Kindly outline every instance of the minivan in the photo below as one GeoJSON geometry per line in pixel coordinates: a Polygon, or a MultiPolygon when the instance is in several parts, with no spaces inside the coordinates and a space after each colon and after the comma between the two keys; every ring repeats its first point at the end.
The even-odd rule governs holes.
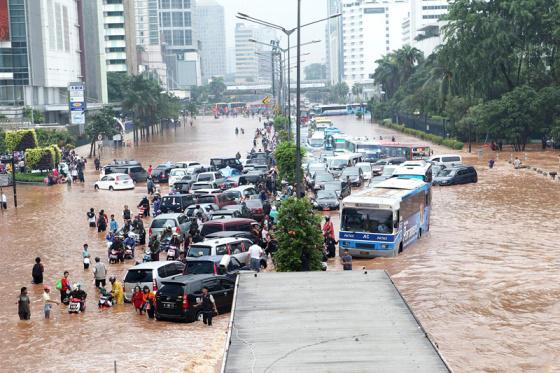
{"type": "Polygon", "coordinates": [[[161,287],[156,294],[155,318],[160,321],[165,319],[192,322],[202,319],[202,312],[201,308],[196,306],[201,300],[202,296],[202,288],[207,287],[214,300],[219,313],[230,312],[233,300],[235,282],[226,276],[206,274],[200,275],[183,275],[174,277],[163,282],[161,287]]]}
{"type": "Polygon", "coordinates": [[[198,173],[197,182],[197,183],[204,182],[210,183],[214,183],[217,187],[221,187],[225,183],[225,179],[223,175],[219,172],[204,172],[199,174],[198,173]]]}
{"type": "Polygon", "coordinates": [[[227,255],[234,257],[242,263],[246,264],[250,264],[250,258],[248,250],[252,243],[249,239],[232,237],[226,238],[208,239],[198,243],[194,243],[189,246],[186,256],[195,258],[204,256],[227,255]]]}
{"type": "Polygon", "coordinates": [[[201,234],[204,236],[210,235],[209,234],[221,231],[241,231],[252,232],[254,226],[259,224],[255,220],[243,218],[236,218],[232,219],[224,219],[212,220],[204,223],[201,230],[201,234]]]}
{"type": "Polygon", "coordinates": [[[108,165],[103,168],[103,175],[107,175],[117,173],[127,174],[136,182],[143,182],[147,180],[148,174],[146,170],[138,163],[131,164],[126,164],[108,165]]]}
{"type": "Polygon", "coordinates": [[[238,159],[234,157],[229,157],[227,158],[211,158],[210,163],[211,166],[218,170],[228,167],[238,169],[240,172],[243,168],[243,167],[239,159],[238,159]]]}
{"type": "Polygon", "coordinates": [[[161,204],[160,209],[162,213],[168,213],[170,212],[181,213],[189,206],[195,203],[195,197],[191,194],[175,194],[173,195],[168,195],[161,198],[161,204]]]}
{"type": "Polygon", "coordinates": [[[196,203],[199,204],[208,203],[212,203],[218,205],[221,210],[224,206],[237,204],[236,203],[234,196],[221,193],[213,193],[215,194],[196,195],[196,203]]]}
{"type": "Polygon", "coordinates": [[[462,158],[460,155],[454,154],[445,154],[441,155],[437,155],[433,156],[429,159],[430,162],[435,164],[444,165],[447,167],[451,167],[455,166],[462,165],[462,158]]]}
{"type": "Polygon", "coordinates": [[[156,291],[161,285],[162,280],[178,275],[183,273],[185,266],[184,264],[178,261],[157,261],[138,264],[128,269],[123,281],[124,293],[124,297],[126,301],[130,301],[134,290],[135,286],[140,286],[141,290],[144,286],[148,286],[151,290],[156,291]]]}
{"type": "Polygon", "coordinates": [[[477,173],[474,167],[470,166],[455,166],[457,167],[446,168],[440,171],[434,179],[434,184],[439,185],[452,185],[457,184],[476,183],[478,179],[477,173]]]}

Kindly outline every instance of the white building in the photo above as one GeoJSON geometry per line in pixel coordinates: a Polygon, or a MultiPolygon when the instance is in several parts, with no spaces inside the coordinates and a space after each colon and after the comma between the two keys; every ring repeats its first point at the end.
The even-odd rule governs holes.
{"type": "Polygon", "coordinates": [[[136,33],[136,37],[138,57],[138,71],[141,73],[147,73],[153,76],[157,76],[158,80],[164,89],[167,85],[167,67],[163,58],[164,52],[161,43],[159,29],[158,0],[135,0],[136,33]]]}
{"type": "Polygon", "coordinates": [[[236,82],[240,83],[270,81],[272,80],[271,74],[272,66],[271,53],[272,47],[248,41],[252,39],[264,43],[270,43],[271,40],[276,40],[276,35],[274,31],[269,29],[246,25],[242,23],[237,23],[235,31],[235,42],[236,48],[235,52],[236,62],[236,82]]]}
{"type": "Polygon", "coordinates": [[[386,54],[402,47],[402,22],[408,13],[409,5],[407,0],[343,0],[342,16],[344,71],[344,79],[351,88],[354,83],[369,84],[373,82],[370,78],[376,67],[375,61],[381,58],[386,54]]]}
{"type": "Polygon", "coordinates": [[[447,0],[410,0],[410,6],[409,21],[408,25],[403,22],[403,37],[408,28],[408,40],[406,43],[421,50],[425,56],[430,55],[442,42],[441,28],[445,22],[439,20],[447,14],[449,5],[447,0]]]}
{"type": "Polygon", "coordinates": [[[214,0],[198,0],[196,4],[196,36],[200,43],[200,53],[202,77],[203,83],[207,83],[212,77],[225,77],[226,73],[226,52],[225,23],[224,8],[214,0]]]}
{"type": "MultiPolygon", "coordinates": [[[[344,69],[343,64],[344,60],[342,44],[342,16],[334,19],[329,19],[325,27],[326,66],[327,72],[327,77],[331,84],[336,84],[342,81],[344,69]]],[[[342,11],[342,0],[327,0],[327,15],[329,16],[343,12],[342,11]]]]}
{"type": "Polygon", "coordinates": [[[135,28],[136,21],[133,0],[103,0],[103,10],[104,20],[107,72],[126,72],[133,74],[137,74],[136,35],[135,28]]]}

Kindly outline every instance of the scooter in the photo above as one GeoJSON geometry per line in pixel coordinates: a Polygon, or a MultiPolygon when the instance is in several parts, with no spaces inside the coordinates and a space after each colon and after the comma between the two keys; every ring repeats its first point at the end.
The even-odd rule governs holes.
{"type": "Polygon", "coordinates": [[[113,304],[111,295],[106,295],[108,296],[101,295],[98,304],[98,308],[102,309],[106,309],[112,307],[113,304]]]}
{"type": "Polygon", "coordinates": [[[79,298],[71,297],[68,306],[68,312],[71,313],[76,313],[85,312],[85,301],[79,298]]]}
{"type": "Polygon", "coordinates": [[[117,250],[116,249],[112,249],[109,256],[109,262],[110,264],[114,264],[118,262],[119,258],[119,254],[117,250]]]}
{"type": "Polygon", "coordinates": [[[176,260],[178,256],[178,248],[175,246],[169,246],[168,250],[167,251],[167,255],[166,260],[170,261],[176,260]]]}
{"type": "Polygon", "coordinates": [[[125,248],[124,253],[124,259],[132,259],[134,258],[133,249],[132,247],[127,245],[125,248]]]}
{"type": "Polygon", "coordinates": [[[144,253],[143,258],[143,262],[151,262],[152,260],[152,254],[149,248],[147,248],[144,253]]]}

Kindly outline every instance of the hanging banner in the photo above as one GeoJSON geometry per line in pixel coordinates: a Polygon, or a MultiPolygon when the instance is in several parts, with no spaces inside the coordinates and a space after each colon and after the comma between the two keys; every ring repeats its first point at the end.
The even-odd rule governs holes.
{"type": "Polygon", "coordinates": [[[0,0],[0,41],[10,41],[9,28],[9,16],[7,0],[0,0]]]}

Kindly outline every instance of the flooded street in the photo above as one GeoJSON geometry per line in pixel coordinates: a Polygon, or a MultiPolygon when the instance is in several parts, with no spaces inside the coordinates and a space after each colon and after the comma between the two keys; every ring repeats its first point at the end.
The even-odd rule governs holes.
{"type": "MultiPolygon", "coordinates": [[[[430,232],[396,259],[354,260],[354,268],[386,269],[392,276],[398,287],[455,372],[560,372],[560,250],[556,245],[559,216],[560,184],[540,178],[528,170],[514,171],[504,155],[491,171],[486,166],[487,154],[484,159],[469,158],[465,163],[475,163],[479,174],[479,183],[449,187],[434,187],[430,232]]],[[[4,285],[0,297],[0,324],[4,333],[1,344],[2,371],[62,372],[79,370],[109,372],[116,359],[119,371],[176,372],[180,371],[211,372],[221,357],[229,315],[218,316],[212,329],[200,323],[186,324],[153,321],[135,314],[130,304],[100,312],[96,307],[97,299],[91,271],[84,271],[81,262],[82,245],[88,242],[92,257],[106,258],[105,239],[87,225],[86,212],[91,207],[115,215],[121,226],[123,205],[128,204],[132,211],[146,193],[145,183],[140,183],[134,191],[93,191],[93,184],[97,179],[91,162],[87,164],[86,184],[69,187],[18,186],[19,208],[15,212],[9,192],[10,210],[0,213],[0,282],[4,285]],[[52,320],[44,321],[42,313],[42,286],[29,284],[35,256],[40,256],[45,266],[45,283],[52,287],[52,299],[59,299],[55,284],[65,270],[69,270],[71,283],[81,282],[88,293],[88,311],[79,315],[69,315],[63,306],[54,306],[52,320]],[[27,286],[32,300],[31,322],[19,322],[15,302],[21,286],[27,286]]],[[[255,119],[215,119],[207,117],[198,119],[194,126],[157,134],[139,147],[104,151],[102,164],[114,158],[136,159],[146,167],[167,161],[199,160],[206,164],[212,156],[232,156],[239,150],[242,154],[250,148],[255,128],[261,124],[255,119]],[[245,135],[235,136],[234,126],[244,127],[245,135]]],[[[357,136],[396,136],[400,142],[423,142],[352,118],[335,117],[334,122],[346,133],[357,136]]],[[[121,278],[132,262],[109,266],[109,273],[121,278]]],[[[549,164],[558,164],[555,157],[549,164]]]]}

